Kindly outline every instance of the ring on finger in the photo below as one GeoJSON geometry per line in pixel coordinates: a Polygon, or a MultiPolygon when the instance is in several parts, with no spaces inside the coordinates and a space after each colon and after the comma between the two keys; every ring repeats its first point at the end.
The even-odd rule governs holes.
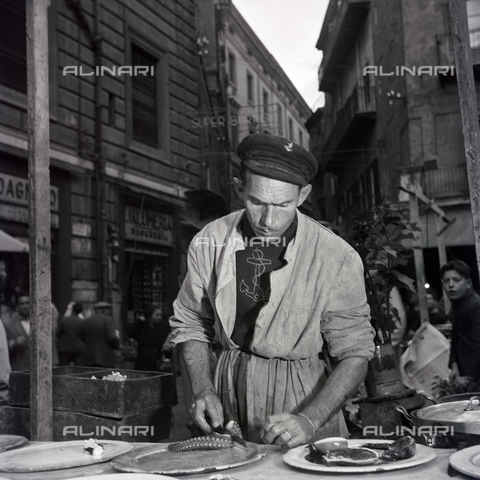
{"type": "Polygon", "coordinates": [[[288,436],[288,440],[290,441],[292,437],[291,438],[291,434],[286,430],[285,429],[282,433],[282,434],[286,434],[288,436]]]}

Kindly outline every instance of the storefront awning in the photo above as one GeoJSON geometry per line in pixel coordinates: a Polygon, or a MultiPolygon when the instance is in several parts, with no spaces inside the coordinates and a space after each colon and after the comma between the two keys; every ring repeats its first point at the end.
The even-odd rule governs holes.
{"type": "Polygon", "coordinates": [[[0,229],[0,252],[28,252],[28,245],[23,243],[0,229]]]}

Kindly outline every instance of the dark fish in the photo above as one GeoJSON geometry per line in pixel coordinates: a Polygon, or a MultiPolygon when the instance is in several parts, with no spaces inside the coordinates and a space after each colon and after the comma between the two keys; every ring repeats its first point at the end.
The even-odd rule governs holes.
{"type": "Polygon", "coordinates": [[[400,439],[395,441],[389,447],[381,456],[381,460],[388,461],[395,461],[402,460],[410,458],[414,456],[416,451],[416,444],[414,439],[410,436],[405,436],[400,439]]]}

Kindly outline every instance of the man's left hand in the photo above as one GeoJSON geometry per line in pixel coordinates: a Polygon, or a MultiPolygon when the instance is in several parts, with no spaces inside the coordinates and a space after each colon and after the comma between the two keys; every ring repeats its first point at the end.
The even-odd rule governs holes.
{"type": "Polygon", "coordinates": [[[272,444],[286,448],[292,448],[299,445],[308,443],[312,438],[312,428],[306,419],[298,415],[286,413],[276,415],[272,415],[268,417],[263,427],[264,433],[262,440],[267,444],[272,444]]]}

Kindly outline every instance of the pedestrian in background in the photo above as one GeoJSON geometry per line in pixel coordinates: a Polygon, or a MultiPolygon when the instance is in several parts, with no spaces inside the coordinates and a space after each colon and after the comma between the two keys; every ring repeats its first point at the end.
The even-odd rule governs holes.
{"type": "Polygon", "coordinates": [[[460,260],[453,260],[442,267],[440,272],[443,288],[451,303],[449,318],[452,324],[451,345],[449,364],[451,371],[450,380],[453,386],[457,388],[467,387],[471,380],[480,385],[480,296],[472,289],[471,270],[466,263],[460,260]]]}
{"type": "Polygon", "coordinates": [[[137,340],[137,355],[134,368],[137,370],[148,371],[159,371],[163,363],[165,354],[164,345],[170,333],[170,328],[168,318],[164,318],[161,308],[156,308],[150,305],[145,308],[144,314],[137,317],[133,326],[128,332],[129,336],[137,340]]]}
{"type": "Polygon", "coordinates": [[[84,333],[84,320],[82,316],[82,304],[71,301],[66,313],[71,310],[71,314],[60,319],[57,335],[57,344],[59,360],[60,365],[68,365],[73,364],[77,366],[81,364],[81,357],[85,350],[85,344],[83,339],[84,333]]]}
{"type": "Polygon", "coordinates": [[[30,370],[30,348],[29,344],[30,326],[30,299],[28,293],[22,292],[16,297],[16,311],[9,317],[2,318],[7,337],[11,369],[15,371],[20,370],[30,370]]]}
{"type": "Polygon", "coordinates": [[[106,302],[101,301],[93,305],[95,312],[93,315],[85,319],[84,324],[84,332],[83,337],[85,345],[85,350],[80,360],[80,364],[85,366],[114,368],[116,365],[115,350],[119,349],[120,344],[119,339],[119,332],[116,328],[114,319],[110,316],[111,308],[111,304],[106,302]]]}
{"type": "MultiPolygon", "coordinates": [[[[74,313],[74,306],[77,305],[81,308],[81,310],[78,314],[74,314],[83,320],[86,318],[86,317],[83,311],[83,306],[79,303],[72,301],[67,305],[67,307],[63,316],[64,317],[68,317],[73,315],[74,313]]],[[[78,306],[77,309],[78,311],[78,306]]]]}
{"type": "Polygon", "coordinates": [[[11,370],[9,355],[8,343],[6,334],[5,329],[2,322],[0,320],[0,405],[8,405],[9,381],[9,377],[11,370]]]}
{"type": "Polygon", "coordinates": [[[447,320],[446,315],[439,301],[439,298],[436,291],[430,287],[427,291],[426,295],[427,297],[427,303],[430,323],[435,326],[445,324],[447,320]]]}

